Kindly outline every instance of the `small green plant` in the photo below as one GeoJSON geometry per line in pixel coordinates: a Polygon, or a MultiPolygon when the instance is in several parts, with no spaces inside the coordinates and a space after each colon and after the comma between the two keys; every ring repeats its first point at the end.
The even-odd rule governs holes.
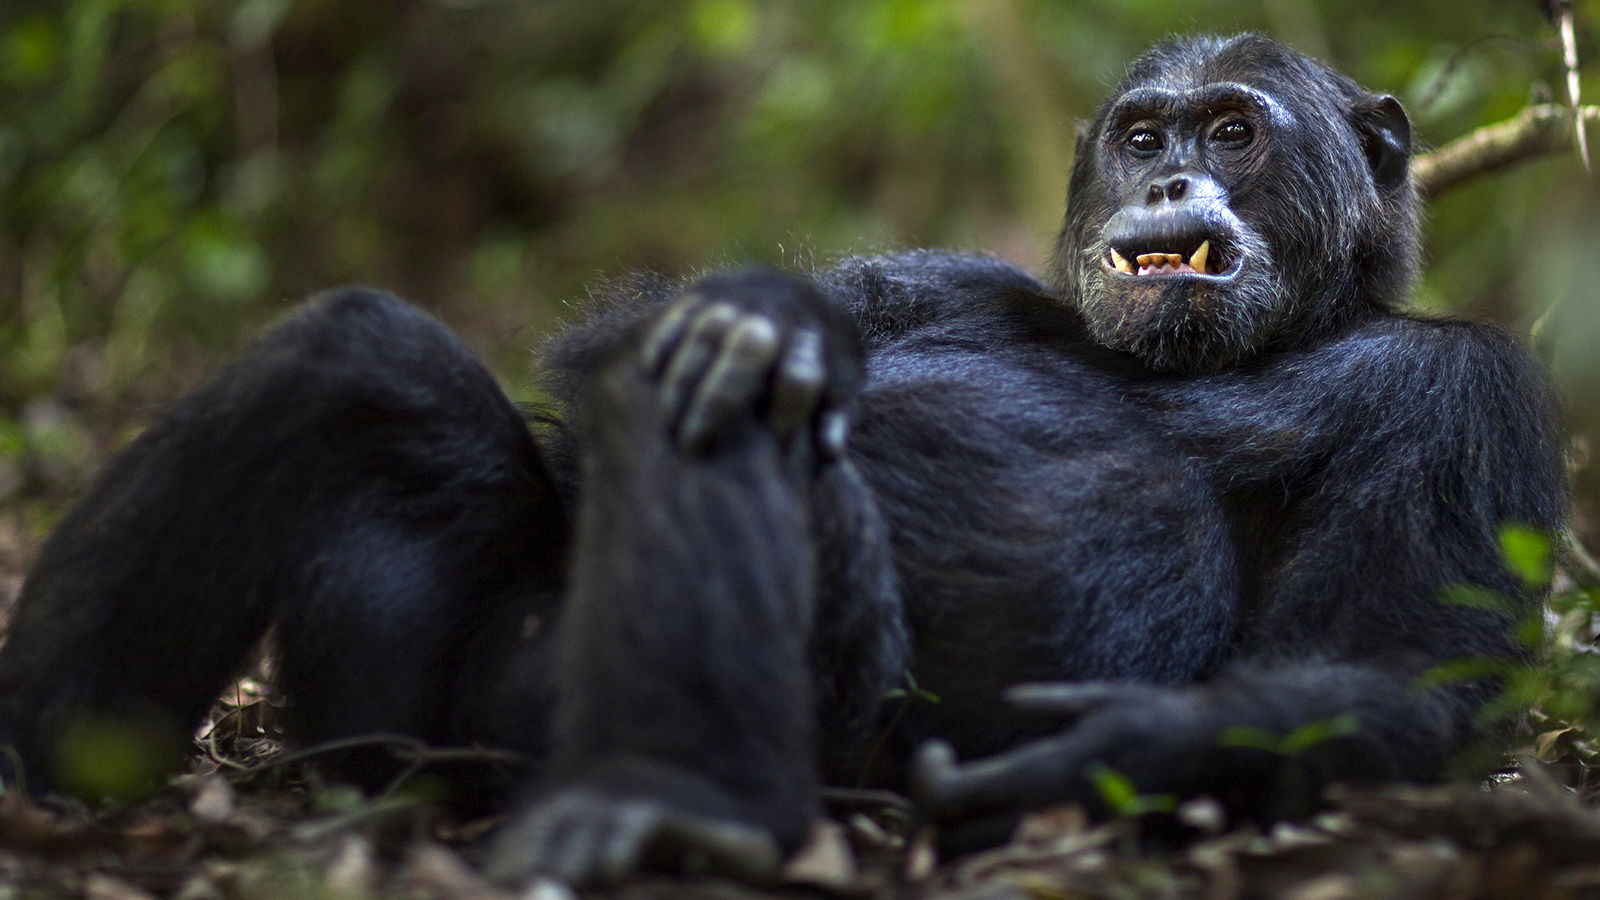
{"type": "Polygon", "coordinates": [[[1218,738],[1218,744],[1228,747],[1259,749],[1284,758],[1297,758],[1312,748],[1329,740],[1354,734],[1359,730],[1360,722],[1354,715],[1345,714],[1308,723],[1285,734],[1278,734],[1266,729],[1243,726],[1236,726],[1225,729],[1218,738]]]}
{"type": "MultiPolygon", "coordinates": [[[[1520,684],[1515,679],[1506,693],[1523,702],[1521,707],[1507,712],[1520,712],[1532,706],[1537,757],[1548,762],[1567,755],[1558,746],[1575,752],[1586,773],[1593,760],[1594,737],[1600,734],[1600,653],[1596,652],[1596,639],[1600,632],[1600,590],[1573,584],[1551,594],[1547,604],[1548,616],[1540,616],[1538,638],[1543,650],[1542,665],[1523,676],[1520,684]]],[[[1576,556],[1582,550],[1570,532],[1565,536],[1576,556]]]]}
{"type": "Polygon", "coordinates": [[[861,768],[857,786],[864,786],[870,779],[891,736],[908,709],[916,702],[939,704],[941,700],[939,696],[921,687],[909,667],[902,670],[903,685],[884,691],[883,698],[886,703],[898,701],[895,709],[871,747],[861,768]]]}
{"type": "Polygon", "coordinates": [[[935,704],[941,703],[940,698],[935,694],[919,686],[911,670],[907,667],[903,672],[903,686],[890,689],[884,692],[883,698],[887,701],[896,700],[919,700],[935,704]]]}
{"type": "Polygon", "coordinates": [[[1510,522],[1502,525],[1498,533],[1500,551],[1504,561],[1509,568],[1530,591],[1540,591],[1549,587],[1553,579],[1555,558],[1553,545],[1549,535],[1541,531],[1519,523],[1510,522]]]}
{"type": "Polygon", "coordinates": [[[1278,774],[1281,793],[1287,808],[1299,814],[1308,814],[1314,809],[1317,798],[1305,771],[1295,763],[1309,751],[1332,740],[1353,735],[1360,730],[1360,720],[1354,714],[1344,714],[1310,722],[1282,734],[1264,728],[1237,726],[1224,729],[1217,738],[1220,746],[1259,750],[1276,757],[1284,763],[1278,774]]]}
{"type": "MultiPolygon", "coordinates": [[[[1498,532],[1498,546],[1505,568],[1518,579],[1523,596],[1533,597],[1549,593],[1546,603],[1529,611],[1527,602],[1491,589],[1469,585],[1453,585],[1440,592],[1440,602],[1493,612],[1516,618],[1515,635],[1517,642],[1540,661],[1535,665],[1499,658],[1469,658],[1450,661],[1431,668],[1416,682],[1419,689],[1479,680],[1498,682],[1498,694],[1480,710],[1479,721],[1487,727],[1521,724],[1531,718],[1539,735],[1534,741],[1541,759],[1551,759],[1557,735],[1564,746],[1593,746],[1592,736],[1600,732],[1600,654],[1596,653],[1595,638],[1600,632],[1600,592],[1572,583],[1561,584],[1555,579],[1558,543],[1545,532],[1517,523],[1505,523],[1498,532]]],[[[1581,552],[1572,533],[1562,535],[1574,552],[1581,552]]]]}
{"type": "Polygon", "coordinates": [[[1124,819],[1135,819],[1146,815],[1175,812],[1178,798],[1170,794],[1141,794],[1134,783],[1126,775],[1099,761],[1094,761],[1085,766],[1085,773],[1101,799],[1117,818],[1124,819]]]}

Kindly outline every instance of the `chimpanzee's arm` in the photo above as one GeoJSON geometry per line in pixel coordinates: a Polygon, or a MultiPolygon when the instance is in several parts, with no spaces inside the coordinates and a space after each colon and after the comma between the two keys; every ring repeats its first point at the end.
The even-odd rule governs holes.
{"type": "Polygon", "coordinates": [[[1305,811],[1329,782],[1436,778],[1483,730],[1477,714],[1498,689],[1493,674],[1527,654],[1515,633],[1520,619],[1532,613],[1539,586],[1526,584],[1507,566],[1500,543],[1501,527],[1513,522],[1551,533],[1562,523],[1564,493],[1559,444],[1547,389],[1523,351],[1491,328],[1393,318],[1371,323],[1341,340],[1246,371],[1193,379],[1176,379],[1145,388],[1151,401],[1163,406],[1175,436],[1196,452],[1234,514],[1245,576],[1244,617],[1233,660],[1212,680],[1187,688],[1078,686],[1038,689],[1026,703],[1039,710],[1083,716],[1069,731],[993,759],[958,768],[943,747],[929,747],[920,761],[920,795],[939,817],[955,820],[997,815],[1052,799],[1098,800],[1087,767],[1100,762],[1130,777],[1142,792],[1218,796],[1240,815],[1268,818],[1305,811]],[[1485,677],[1430,686],[1423,679],[1443,663],[1479,660],[1485,677]],[[1452,602],[1443,593],[1461,584],[1489,590],[1505,598],[1500,609],[1452,602]]]}

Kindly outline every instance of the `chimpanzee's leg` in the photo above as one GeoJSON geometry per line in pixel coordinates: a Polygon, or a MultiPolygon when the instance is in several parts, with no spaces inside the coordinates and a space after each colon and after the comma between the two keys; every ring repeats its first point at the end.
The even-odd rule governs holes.
{"type": "Polygon", "coordinates": [[[705,280],[653,322],[623,340],[595,374],[579,420],[583,466],[571,581],[559,633],[560,694],[551,778],[496,846],[490,871],[508,881],[537,870],[581,882],[606,881],[657,858],[706,858],[726,868],[760,872],[801,839],[818,808],[813,671],[807,659],[819,584],[832,579],[817,566],[808,498],[822,471],[838,462],[842,430],[823,425],[860,378],[853,329],[807,284],[771,273],[749,272],[705,280]]]}
{"type": "Polygon", "coordinates": [[[0,727],[46,783],[89,789],[70,764],[83,736],[113,736],[113,747],[172,754],[271,621],[279,623],[283,679],[302,735],[311,739],[379,730],[442,739],[463,633],[508,596],[551,588],[565,528],[558,502],[521,419],[482,367],[437,323],[390,297],[353,289],[328,296],[278,326],[119,454],[48,542],[26,582],[0,662],[0,727]]]}
{"type": "Polygon", "coordinates": [[[293,700],[297,730],[304,740],[391,731],[439,742],[463,742],[461,705],[471,705],[457,685],[474,631],[504,621],[506,611],[551,613],[556,605],[566,529],[562,509],[523,420],[483,368],[443,328],[406,305],[358,294],[324,304],[308,338],[285,336],[301,349],[317,340],[344,342],[338,373],[314,372],[309,377],[340,383],[339,398],[320,418],[339,435],[304,465],[331,464],[327,486],[307,502],[320,528],[294,588],[283,598],[277,621],[282,679],[293,700]]]}

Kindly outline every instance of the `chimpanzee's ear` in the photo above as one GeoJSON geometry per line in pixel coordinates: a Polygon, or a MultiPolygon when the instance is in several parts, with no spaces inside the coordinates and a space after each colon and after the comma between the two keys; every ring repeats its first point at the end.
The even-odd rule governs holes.
{"type": "Polygon", "coordinates": [[[1080,121],[1076,126],[1074,159],[1081,158],[1085,153],[1092,152],[1094,143],[1093,123],[1086,121],[1080,121]]]}
{"type": "Polygon", "coordinates": [[[1408,117],[1399,102],[1392,96],[1385,94],[1372,94],[1359,99],[1351,106],[1350,119],[1360,137],[1369,167],[1380,190],[1391,190],[1404,183],[1411,152],[1411,129],[1408,117]]]}

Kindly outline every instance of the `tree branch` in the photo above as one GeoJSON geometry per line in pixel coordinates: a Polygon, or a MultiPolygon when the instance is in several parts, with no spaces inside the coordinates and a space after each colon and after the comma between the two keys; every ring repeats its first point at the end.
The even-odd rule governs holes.
{"type": "MultiPolygon", "coordinates": [[[[1573,148],[1575,135],[1568,107],[1546,104],[1526,108],[1510,119],[1482,127],[1427,154],[1414,158],[1411,164],[1411,173],[1420,195],[1426,201],[1467,180],[1533,158],[1573,148]]],[[[1600,122],[1600,106],[1581,106],[1578,111],[1586,124],[1600,122]]]]}

